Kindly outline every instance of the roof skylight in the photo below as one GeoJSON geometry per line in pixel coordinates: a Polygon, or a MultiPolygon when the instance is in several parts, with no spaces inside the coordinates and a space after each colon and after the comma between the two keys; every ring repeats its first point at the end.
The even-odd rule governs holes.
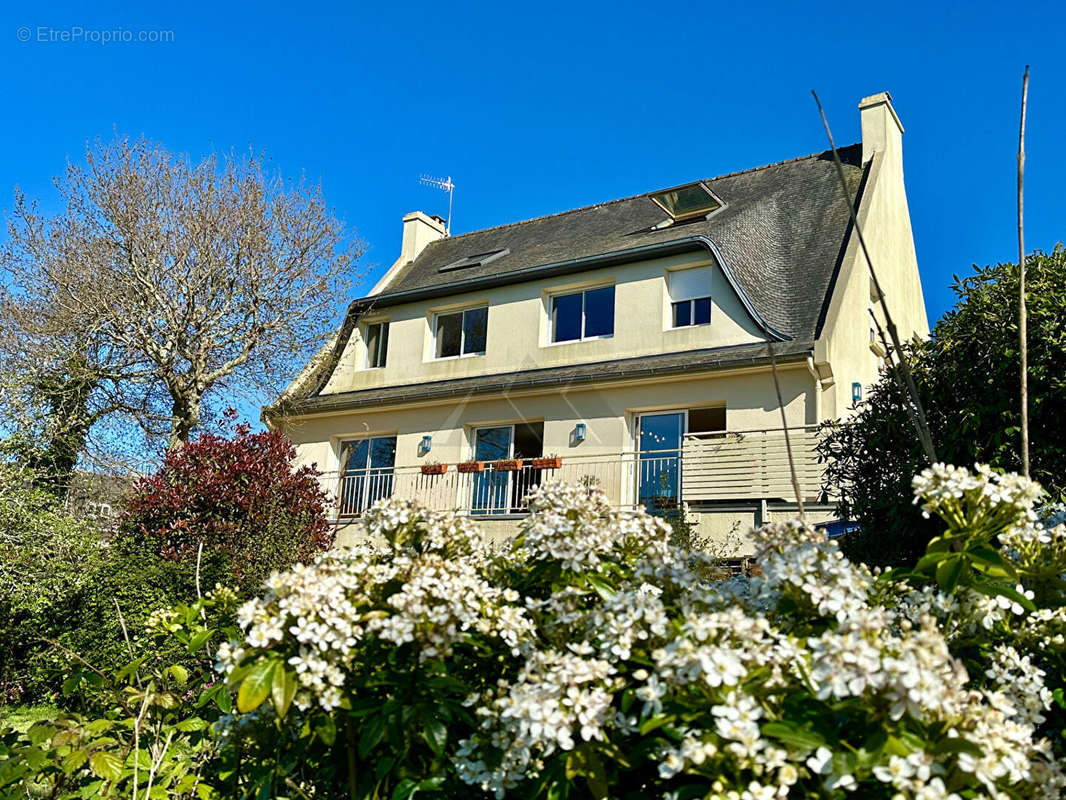
{"type": "Polygon", "coordinates": [[[695,182],[651,194],[650,198],[675,221],[693,220],[699,217],[706,216],[722,207],[722,203],[714,196],[703,182],[695,182]]]}
{"type": "Polygon", "coordinates": [[[487,264],[510,253],[509,249],[505,248],[478,254],[464,257],[438,268],[438,272],[445,272],[478,266],[487,264]]]}

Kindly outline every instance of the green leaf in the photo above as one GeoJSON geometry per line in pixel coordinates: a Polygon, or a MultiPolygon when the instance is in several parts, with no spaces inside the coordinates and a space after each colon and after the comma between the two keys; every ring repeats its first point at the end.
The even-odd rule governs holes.
{"type": "Polygon", "coordinates": [[[638,730],[641,735],[645,735],[663,726],[670,724],[673,720],[673,716],[660,715],[656,715],[643,722],[638,730]]]}
{"type": "Polygon", "coordinates": [[[1009,599],[1031,612],[1036,612],[1036,607],[1030,599],[1012,587],[1007,585],[995,583],[980,583],[972,586],[973,589],[985,595],[994,597],[1000,595],[1009,599]]]}
{"type": "Polygon", "coordinates": [[[932,750],[933,754],[948,753],[966,753],[978,758],[983,757],[983,752],[977,745],[970,741],[961,737],[955,737],[942,739],[932,750]]]}
{"type": "Polygon", "coordinates": [[[273,675],[277,662],[271,660],[261,662],[255,665],[242,681],[237,695],[237,707],[239,712],[246,713],[255,709],[270,695],[273,675]]]}
{"type": "Polygon", "coordinates": [[[617,593],[616,589],[600,577],[593,575],[588,575],[586,578],[588,582],[597,593],[604,601],[609,600],[617,593]]]}
{"type": "Polygon", "coordinates": [[[209,723],[201,718],[194,717],[182,721],[176,724],[176,729],[181,732],[192,732],[202,730],[208,727],[209,723]]]}
{"type": "Polygon", "coordinates": [[[973,562],[974,567],[985,573],[999,577],[1014,578],[1016,574],[1014,569],[1002,556],[997,550],[985,545],[981,545],[967,551],[967,554],[973,562]]]}
{"type": "Polygon", "coordinates": [[[426,742],[434,753],[438,756],[442,755],[447,741],[447,728],[441,721],[433,717],[428,717],[423,719],[423,736],[426,742]]]}
{"type": "Polygon", "coordinates": [[[417,781],[408,778],[400,781],[394,789],[391,795],[391,800],[405,800],[413,796],[418,790],[419,786],[417,781]]]}
{"type": "Polygon", "coordinates": [[[278,717],[284,719],[290,706],[298,685],[295,675],[285,669],[280,663],[274,671],[271,689],[271,694],[274,707],[278,717]]]}
{"type": "Polygon", "coordinates": [[[98,777],[111,782],[115,782],[121,777],[123,769],[123,764],[122,760],[110,752],[104,751],[96,751],[89,758],[90,769],[98,777]]]}
{"type": "Polygon", "coordinates": [[[369,718],[364,724],[358,745],[358,752],[360,759],[365,758],[374,747],[381,741],[385,728],[385,718],[383,714],[379,714],[369,718]]]}
{"type": "Polygon", "coordinates": [[[762,726],[761,731],[766,736],[771,737],[802,750],[813,750],[825,745],[825,740],[818,734],[781,722],[769,722],[762,726]]]}
{"type": "Polygon", "coordinates": [[[74,750],[62,759],[62,768],[68,775],[79,769],[87,762],[87,755],[85,751],[81,750],[74,750]]]}
{"type": "Polygon", "coordinates": [[[609,787],[608,787],[606,771],[603,763],[599,756],[591,746],[587,746],[585,755],[586,767],[586,779],[592,796],[598,800],[607,800],[609,787]]]}
{"type": "Polygon", "coordinates": [[[950,551],[937,551],[928,553],[921,558],[914,568],[919,571],[925,571],[953,555],[950,551]]]}
{"type": "Polygon", "coordinates": [[[177,664],[170,666],[169,670],[174,677],[181,686],[186,685],[189,679],[189,673],[187,669],[180,665],[177,664]]]}
{"type": "Polygon", "coordinates": [[[936,569],[936,580],[942,591],[949,594],[953,592],[957,586],[963,571],[965,563],[961,555],[957,554],[953,555],[939,564],[936,569]]]}
{"type": "Polygon", "coordinates": [[[315,718],[313,725],[315,733],[327,746],[332,746],[336,739],[337,732],[336,725],[332,716],[319,716],[315,718]]]}
{"type": "Polygon", "coordinates": [[[214,633],[212,629],[204,629],[199,631],[191,637],[187,647],[189,653],[193,654],[202,649],[214,633]]]}

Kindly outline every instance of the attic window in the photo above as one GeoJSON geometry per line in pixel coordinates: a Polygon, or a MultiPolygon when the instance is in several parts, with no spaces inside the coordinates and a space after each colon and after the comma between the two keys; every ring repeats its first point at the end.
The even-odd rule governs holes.
{"type": "Polygon", "coordinates": [[[465,257],[440,267],[437,272],[445,272],[484,265],[489,263],[510,253],[509,249],[505,248],[465,257]]]}
{"type": "Polygon", "coordinates": [[[714,196],[704,183],[700,182],[685,185],[661,191],[650,195],[651,200],[666,212],[674,222],[693,220],[700,217],[704,217],[722,207],[722,203],[714,196]]]}

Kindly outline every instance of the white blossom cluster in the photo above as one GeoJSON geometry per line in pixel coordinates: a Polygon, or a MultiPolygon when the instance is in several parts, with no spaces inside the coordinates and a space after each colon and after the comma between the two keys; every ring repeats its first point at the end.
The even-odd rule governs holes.
{"type": "Polygon", "coordinates": [[[286,573],[274,573],[265,583],[266,594],[241,606],[237,620],[245,635],[244,644],[224,644],[217,653],[220,668],[231,672],[251,651],[280,650],[300,683],[294,701],[303,710],[316,705],[327,711],[339,707],[346,674],[358,656],[360,642],[369,637],[396,645],[415,644],[420,661],[449,656],[457,644],[474,634],[497,639],[508,650],[517,653],[520,643],[532,633],[532,626],[517,592],[491,583],[483,574],[489,559],[488,546],[477,529],[467,521],[449,514],[430,512],[404,501],[381,501],[363,518],[367,535],[387,542],[387,547],[366,543],[325,553],[311,565],[298,565],[286,573]]]}
{"type": "MultiPolygon", "coordinates": [[[[463,779],[499,796],[534,776],[553,753],[573,748],[577,742],[637,735],[642,722],[661,714],[669,698],[707,704],[714,726],[687,729],[679,745],[661,750],[659,772],[665,780],[684,773],[748,775],[740,781],[712,780],[712,796],[731,799],[785,797],[797,782],[817,776],[827,791],[856,791],[859,781],[827,747],[814,752],[793,749],[761,732],[763,723],[785,714],[782,704],[791,694],[808,693],[828,703],[854,699],[871,715],[884,715],[890,725],[909,719],[967,741],[957,754],[920,750],[889,756],[872,774],[903,797],[948,798],[951,771],[968,774],[993,797],[1005,786],[1029,785],[1035,796],[1060,797],[1066,781],[1036,729],[1050,700],[1040,672],[1026,658],[1002,652],[987,689],[975,689],[964,665],[952,656],[940,622],[956,616],[959,629],[982,630],[1025,611],[1014,600],[961,591],[962,600],[931,589],[910,591],[892,607],[882,606],[872,573],[851,563],[822,534],[798,522],[768,525],[755,533],[762,575],[710,586],[674,557],[669,588],[645,579],[604,598],[572,586],[530,605],[541,631],[554,642],[563,628],[573,639],[567,659],[590,659],[600,670],[558,668],[559,651],[533,653],[520,676],[469,702],[477,708],[481,730],[463,743],[455,761],[463,779]],[[794,620],[825,619],[818,635],[800,634],[794,620]],[[616,710],[619,692],[629,686],[638,702],[626,713],[616,710]],[[630,662],[637,650],[651,656],[650,666],[630,662]],[[676,606],[662,600],[681,587],[676,606]],[[787,601],[792,615],[772,612],[787,601]]],[[[550,490],[540,494],[540,518],[530,523],[536,558],[558,560],[568,569],[598,574],[622,539],[618,531],[593,530],[592,521],[615,526],[625,515],[612,515],[578,489],[550,490]]],[[[919,485],[931,510],[945,510],[966,493],[1005,525],[1025,524],[1037,494],[1031,483],[990,473],[936,468],[919,485]]]]}
{"type": "Polygon", "coordinates": [[[613,693],[619,686],[612,663],[592,656],[587,646],[573,646],[567,651],[537,651],[531,656],[514,682],[470,700],[480,721],[480,731],[477,737],[461,741],[455,760],[460,777],[466,782],[503,795],[504,788],[513,786],[542,767],[544,759],[559,750],[572,751],[577,741],[602,740],[605,724],[612,715],[613,693]],[[481,756],[486,745],[496,751],[497,757],[488,762],[481,756]]]}
{"type": "MultiPolygon", "coordinates": [[[[761,569],[752,577],[711,583],[702,560],[671,545],[669,527],[645,513],[612,510],[598,490],[549,484],[530,496],[531,513],[511,547],[494,557],[471,522],[400,501],[378,504],[363,523],[375,543],[337,552],[269,580],[266,594],[239,611],[245,641],[219,649],[219,660],[231,668],[266,650],[282,651],[299,676],[298,706],[336,709],[347,679],[366,640],[413,647],[421,660],[465,657],[459,643],[475,635],[509,664],[467,699],[477,729],[452,747],[451,760],[461,780],[501,797],[539,776],[553,760],[590,748],[651,743],[659,781],[704,780],[713,799],[748,800],[805,796],[812,785],[824,796],[861,795],[876,781],[877,796],[950,800],[968,796],[1062,798],[1066,779],[1040,729],[1052,699],[1045,672],[1031,654],[1064,643],[1066,615],[1060,607],[1029,613],[1014,599],[962,589],[948,596],[934,588],[882,582],[868,568],[848,562],[833,542],[801,522],[770,524],[754,532],[761,569]],[[812,732],[781,735],[798,703],[890,732],[894,742],[872,766],[853,757],[862,740],[839,745],[812,732]],[[971,675],[949,648],[956,642],[994,635],[1016,642],[996,647],[983,675],[971,675]],[[554,576],[547,583],[531,584],[540,573],[554,576]],[[951,793],[962,782],[967,793],[951,793]]],[[[936,465],[914,480],[920,503],[953,525],[992,525],[1044,548],[1058,548],[1056,534],[1033,533],[1039,488],[1022,478],[936,465]]]]}

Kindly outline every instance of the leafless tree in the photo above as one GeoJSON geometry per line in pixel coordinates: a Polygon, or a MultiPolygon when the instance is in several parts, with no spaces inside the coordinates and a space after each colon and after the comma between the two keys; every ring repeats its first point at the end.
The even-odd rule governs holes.
{"type": "Polygon", "coordinates": [[[0,260],[5,285],[0,291],[0,368],[71,377],[50,385],[54,393],[89,388],[84,410],[93,424],[115,414],[136,421],[149,436],[167,436],[170,447],[185,441],[202,418],[210,393],[253,394],[275,391],[303,365],[328,335],[344,298],[361,248],[325,204],[320,187],[269,174],[261,157],[207,157],[198,162],[171,154],[152,140],[121,138],[88,146],[85,165],[71,165],[55,183],[65,207],[57,216],[47,216],[18,190],[8,224],[9,238],[0,260]]]}

